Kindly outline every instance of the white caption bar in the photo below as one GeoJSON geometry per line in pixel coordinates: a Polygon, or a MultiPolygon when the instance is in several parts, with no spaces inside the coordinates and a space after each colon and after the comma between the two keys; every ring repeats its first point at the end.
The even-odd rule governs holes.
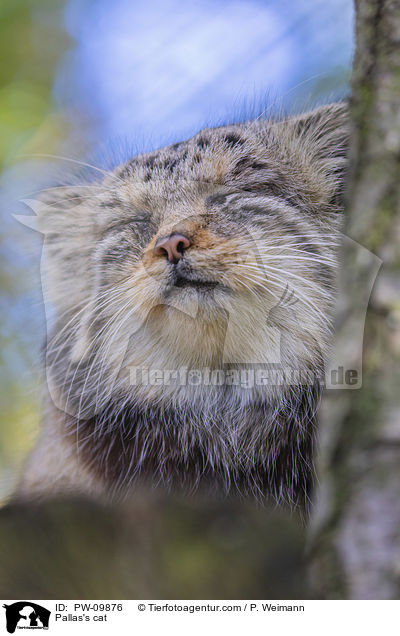
{"type": "Polygon", "coordinates": [[[393,633],[393,628],[399,623],[400,601],[311,601],[225,600],[167,601],[163,600],[95,601],[46,600],[36,601],[5,600],[0,602],[0,634],[14,633],[18,636],[27,636],[35,630],[35,636],[54,634],[58,635],[147,634],[160,636],[166,634],[199,636],[228,633],[233,635],[254,634],[276,634],[283,635],[296,633],[296,636],[337,636],[339,628],[347,634],[361,633],[365,636],[374,636],[378,633],[393,633]]]}

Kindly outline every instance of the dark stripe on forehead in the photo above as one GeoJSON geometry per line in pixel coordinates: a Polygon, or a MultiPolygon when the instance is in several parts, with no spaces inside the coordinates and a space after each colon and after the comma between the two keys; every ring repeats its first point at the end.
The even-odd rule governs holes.
{"type": "Polygon", "coordinates": [[[144,166],[147,168],[153,168],[156,161],[157,156],[149,156],[151,157],[147,157],[144,161],[144,166]]]}
{"type": "Polygon", "coordinates": [[[125,164],[117,174],[117,177],[122,178],[122,179],[132,177],[133,174],[138,164],[138,160],[135,158],[130,160],[127,164],[125,164]]]}
{"type": "Polygon", "coordinates": [[[222,137],[222,139],[225,143],[228,146],[233,148],[237,146],[243,146],[245,143],[245,141],[239,134],[231,132],[233,133],[228,133],[222,137]]]}
{"type": "Polygon", "coordinates": [[[161,163],[161,167],[166,170],[172,173],[175,167],[179,165],[180,161],[179,157],[177,158],[168,157],[161,163]]]}
{"type": "Polygon", "coordinates": [[[210,140],[209,138],[205,136],[202,136],[197,139],[197,145],[200,149],[204,149],[210,146],[210,140]]]}
{"type": "Polygon", "coordinates": [[[235,166],[232,170],[232,175],[237,176],[242,174],[244,170],[256,170],[254,171],[263,170],[270,170],[270,166],[267,164],[259,161],[253,160],[255,159],[249,156],[241,159],[237,162],[235,166]]]}

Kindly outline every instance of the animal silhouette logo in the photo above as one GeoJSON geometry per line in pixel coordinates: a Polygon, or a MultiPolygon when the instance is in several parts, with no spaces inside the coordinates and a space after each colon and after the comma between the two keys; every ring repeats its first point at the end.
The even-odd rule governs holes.
{"type": "Polygon", "coordinates": [[[47,609],[37,604],[30,601],[20,601],[9,605],[5,604],[3,606],[6,611],[6,627],[8,632],[13,634],[17,628],[20,629],[48,629],[50,616],[51,612],[47,609]]]}

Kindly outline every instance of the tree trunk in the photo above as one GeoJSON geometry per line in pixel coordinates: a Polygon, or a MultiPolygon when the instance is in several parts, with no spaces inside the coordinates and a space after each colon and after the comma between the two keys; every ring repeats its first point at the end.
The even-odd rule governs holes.
{"type": "MultiPolygon", "coordinates": [[[[322,408],[321,449],[319,467],[320,485],[310,531],[313,582],[319,598],[382,599],[399,599],[400,588],[400,264],[400,0],[356,0],[356,42],[351,107],[353,129],[345,235],[379,256],[383,263],[372,292],[365,328],[362,388],[355,390],[328,391],[322,408]]],[[[344,249],[340,278],[341,292],[337,328],[336,357],[339,363],[347,356],[345,366],[354,364],[355,317],[359,309],[362,294],[371,284],[371,259],[361,257],[356,244],[351,242],[344,249]]]]}

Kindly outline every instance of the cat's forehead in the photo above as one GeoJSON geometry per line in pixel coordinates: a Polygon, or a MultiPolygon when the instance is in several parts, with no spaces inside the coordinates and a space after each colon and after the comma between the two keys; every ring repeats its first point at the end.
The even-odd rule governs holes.
{"type": "Polygon", "coordinates": [[[336,167],[340,160],[336,160],[332,170],[332,155],[343,156],[347,138],[346,115],[343,105],[334,105],[310,113],[303,116],[279,120],[261,120],[201,130],[191,138],[133,158],[116,168],[105,181],[105,201],[101,204],[108,212],[124,214],[123,209],[132,207],[151,212],[157,210],[163,211],[196,209],[210,195],[229,192],[242,192],[246,194],[274,196],[313,213],[319,213],[321,207],[333,201],[338,176],[336,167]],[[344,120],[343,127],[338,126],[337,117],[344,120]]]}
{"type": "Polygon", "coordinates": [[[269,181],[274,182],[279,176],[278,162],[272,149],[258,138],[252,124],[240,124],[211,129],[204,129],[191,138],[133,158],[116,169],[108,183],[123,201],[129,200],[141,207],[150,207],[161,202],[173,205],[179,201],[190,203],[225,187],[241,189],[256,179],[258,174],[264,184],[269,181]]]}
{"type": "MultiPolygon", "coordinates": [[[[150,192],[155,185],[157,190],[161,189],[163,184],[168,192],[172,182],[176,185],[184,187],[201,187],[205,184],[224,184],[230,176],[234,177],[243,171],[246,161],[250,164],[252,160],[261,150],[253,131],[250,125],[234,125],[211,129],[204,129],[189,139],[131,159],[116,171],[117,177],[124,181],[139,181],[147,185],[150,192]]],[[[264,148],[265,161],[268,162],[268,151],[264,148]]]]}

